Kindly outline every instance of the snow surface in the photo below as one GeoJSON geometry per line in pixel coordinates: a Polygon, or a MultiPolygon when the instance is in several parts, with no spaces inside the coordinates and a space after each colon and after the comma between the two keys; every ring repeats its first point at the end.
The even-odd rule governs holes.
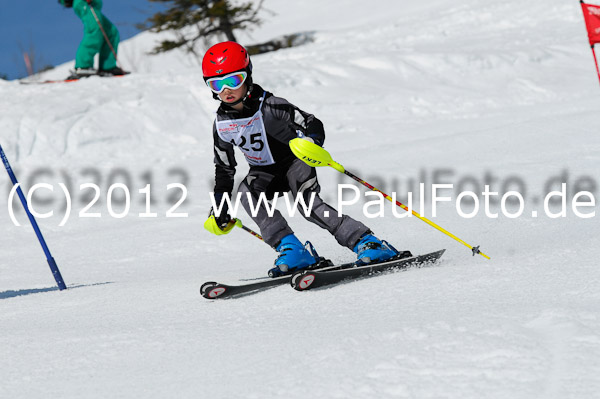
{"type": "MultiPolygon", "coordinates": [[[[291,2],[266,0],[265,7],[279,14],[242,39],[246,45],[288,33],[316,31],[314,43],[254,57],[255,81],[322,119],[327,129],[326,147],[343,166],[385,191],[405,192],[413,182],[431,183],[436,172],[442,181],[480,192],[491,178],[492,191],[520,190],[528,201],[520,218],[478,216],[469,220],[458,216],[453,202],[439,204],[435,222],[492,257],[473,257],[465,247],[416,219],[394,219],[388,205],[384,218],[366,219],[361,203],[343,210],[371,226],[377,235],[418,254],[447,247],[441,266],[397,273],[299,294],[286,286],[234,300],[208,301],[198,295],[200,283],[212,280],[227,282],[264,275],[276,253],[240,229],[218,238],[203,230],[213,176],[210,126],[216,107],[194,58],[180,53],[151,57],[144,54],[156,39],[148,32],[121,44],[123,66],[139,73],[116,79],[92,78],[71,84],[31,85],[0,81],[0,141],[21,182],[28,188],[36,181],[55,185],[54,191],[40,190],[37,195],[55,204],[40,204],[37,212],[56,211],[53,217],[38,221],[70,289],[58,292],[36,239],[22,211],[16,215],[23,227],[14,227],[7,210],[7,195],[0,195],[0,398],[210,397],[223,398],[594,398],[600,391],[600,274],[596,253],[600,243],[598,216],[584,220],[568,209],[565,219],[543,216],[543,195],[566,179],[571,193],[586,189],[598,195],[600,148],[598,129],[599,88],[578,3],[555,0],[484,2],[474,0],[417,2],[340,0],[291,2]],[[133,202],[129,216],[120,219],[109,216],[106,197],[109,184],[127,182],[133,202]],[[92,182],[102,186],[101,199],[89,212],[101,212],[102,218],[81,218],[76,215],[91,199],[92,190],[78,191],[79,184],[92,182]],[[178,181],[188,188],[186,200],[175,212],[188,212],[188,218],[164,217],[182,191],[165,187],[178,181]],[[61,227],[64,201],[58,183],[66,183],[74,197],[74,215],[61,227]],[[137,191],[152,182],[154,218],[142,218],[145,197],[137,191]]],[[[315,226],[296,216],[289,221],[302,240],[311,239],[321,254],[337,261],[349,261],[354,255],[315,226]]],[[[350,181],[330,168],[319,171],[324,197],[336,204],[336,184],[350,181]]],[[[42,79],[65,77],[69,63],[47,73],[42,79]]],[[[247,169],[239,153],[238,181],[247,169]]],[[[8,178],[0,180],[0,192],[9,193],[8,178]]],[[[256,228],[247,216],[239,215],[248,226],[256,228]]],[[[597,203],[583,212],[599,211],[597,203]]]]}

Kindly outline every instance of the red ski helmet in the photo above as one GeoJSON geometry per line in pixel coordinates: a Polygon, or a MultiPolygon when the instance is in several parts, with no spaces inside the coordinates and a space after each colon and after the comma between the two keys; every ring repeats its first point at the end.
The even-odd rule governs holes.
{"type": "Polygon", "coordinates": [[[245,70],[250,78],[252,69],[252,65],[247,51],[244,47],[237,43],[232,41],[226,41],[214,45],[208,49],[202,60],[202,66],[203,76],[205,80],[212,77],[220,76],[239,71],[245,70]]]}

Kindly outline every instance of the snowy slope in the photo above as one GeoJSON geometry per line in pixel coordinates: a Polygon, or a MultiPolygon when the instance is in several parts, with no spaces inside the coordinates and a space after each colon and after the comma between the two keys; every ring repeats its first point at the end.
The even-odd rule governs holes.
{"type": "MultiPolygon", "coordinates": [[[[198,295],[199,284],[212,279],[227,282],[264,275],[276,253],[239,229],[224,237],[213,237],[203,229],[213,176],[210,127],[216,106],[193,59],[178,53],[151,58],[143,54],[155,39],[145,33],[122,44],[123,66],[139,72],[120,79],[90,79],[72,84],[30,85],[0,81],[0,142],[25,187],[39,181],[55,185],[55,191],[39,190],[39,212],[56,211],[39,222],[70,290],[59,292],[23,212],[16,214],[22,227],[13,226],[7,208],[7,195],[0,196],[0,397],[21,398],[53,397],[82,398],[124,397],[316,398],[592,398],[600,389],[600,274],[594,254],[600,243],[599,217],[580,219],[569,207],[566,218],[551,219],[543,214],[543,196],[567,179],[570,201],[575,191],[589,190],[598,195],[600,140],[597,134],[598,84],[578,3],[555,0],[519,2],[380,1],[373,5],[361,1],[289,2],[266,0],[265,6],[279,15],[242,38],[245,45],[293,32],[316,31],[314,44],[253,57],[257,83],[323,119],[327,132],[326,147],[343,166],[385,191],[419,191],[415,183],[437,181],[480,192],[487,181],[495,192],[520,191],[527,200],[523,216],[490,218],[482,208],[475,219],[460,218],[453,203],[440,203],[434,222],[491,256],[491,261],[471,256],[468,249],[415,218],[395,219],[386,204],[386,217],[369,219],[363,213],[364,201],[343,210],[368,224],[381,237],[416,254],[447,247],[441,266],[393,274],[300,294],[285,286],[236,300],[209,302],[198,295]],[[132,203],[128,217],[116,218],[108,214],[107,187],[120,181],[129,187],[132,203]],[[91,200],[92,190],[78,190],[80,184],[93,182],[102,188],[101,200],[88,212],[101,212],[102,218],[82,218],[77,215],[91,200]],[[166,190],[169,183],[183,183],[187,189],[186,200],[175,212],[188,212],[188,217],[165,217],[183,193],[177,188],[166,190]],[[62,227],[64,197],[58,184],[64,183],[73,195],[73,214],[62,227]],[[154,218],[139,217],[145,210],[143,187],[151,183],[154,218]]],[[[325,232],[297,217],[289,221],[302,240],[311,239],[321,254],[341,262],[354,257],[325,232]]],[[[351,182],[330,168],[318,171],[324,196],[335,205],[337,184],[351,182]]],[[[114,190],[113,213],[123,210],[122,191],[114,190]]],[[[70,65],[63,65],[43,78],[63,77],[70,65]]],[[[8,178],[1,178],[0,192],[9,193],[8,178]]],[[[255,228],[244,213],[237,216],[255,228]]],[[[248,167],[240,164],[238,180],[248,167]]],[[[597,203],[583,212],[599,211],[597,203]]]]}

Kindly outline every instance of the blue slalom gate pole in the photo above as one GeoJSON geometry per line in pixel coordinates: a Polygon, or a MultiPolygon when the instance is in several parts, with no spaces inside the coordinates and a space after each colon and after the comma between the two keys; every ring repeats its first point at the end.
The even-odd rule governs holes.
{"type": "MultiPolygon", "coordinates": [[[[37,223],[34,217],[31,213],[28,206],[27,201],[20,186],[17,189],[17,193],[25,210],[45,254],[52,273],[60,291],[67,289],[57,265],[49,250],[37,223]]],[[[0,144],[0,156],[11,180],[14,186],[18,184],[16,177],[0,144]]]]}

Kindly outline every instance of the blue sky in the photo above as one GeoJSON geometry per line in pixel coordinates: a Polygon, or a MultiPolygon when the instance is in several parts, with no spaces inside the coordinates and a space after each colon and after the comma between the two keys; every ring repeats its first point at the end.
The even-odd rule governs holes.
{"type": "MultiPolygon", "coordinates": [[[[0,75],[7,75],[9,79],[13,79],[25,76],[26,72],[22,54],[19,44],[27,50],[33,47],[42,65],[56,65],[74,59],[76,50],[83,34],[83,25],[71,9],[67,9],[60,5],[57,0],[0,0],[0,75]]],[[[139,32],[134,26],[138,23],[143,22],[154,13],[161,9],[161,5],[144,0],[104,0],[103,13],[116,25],[120,32],[122,40],[132,37],[139,32]]]]}

